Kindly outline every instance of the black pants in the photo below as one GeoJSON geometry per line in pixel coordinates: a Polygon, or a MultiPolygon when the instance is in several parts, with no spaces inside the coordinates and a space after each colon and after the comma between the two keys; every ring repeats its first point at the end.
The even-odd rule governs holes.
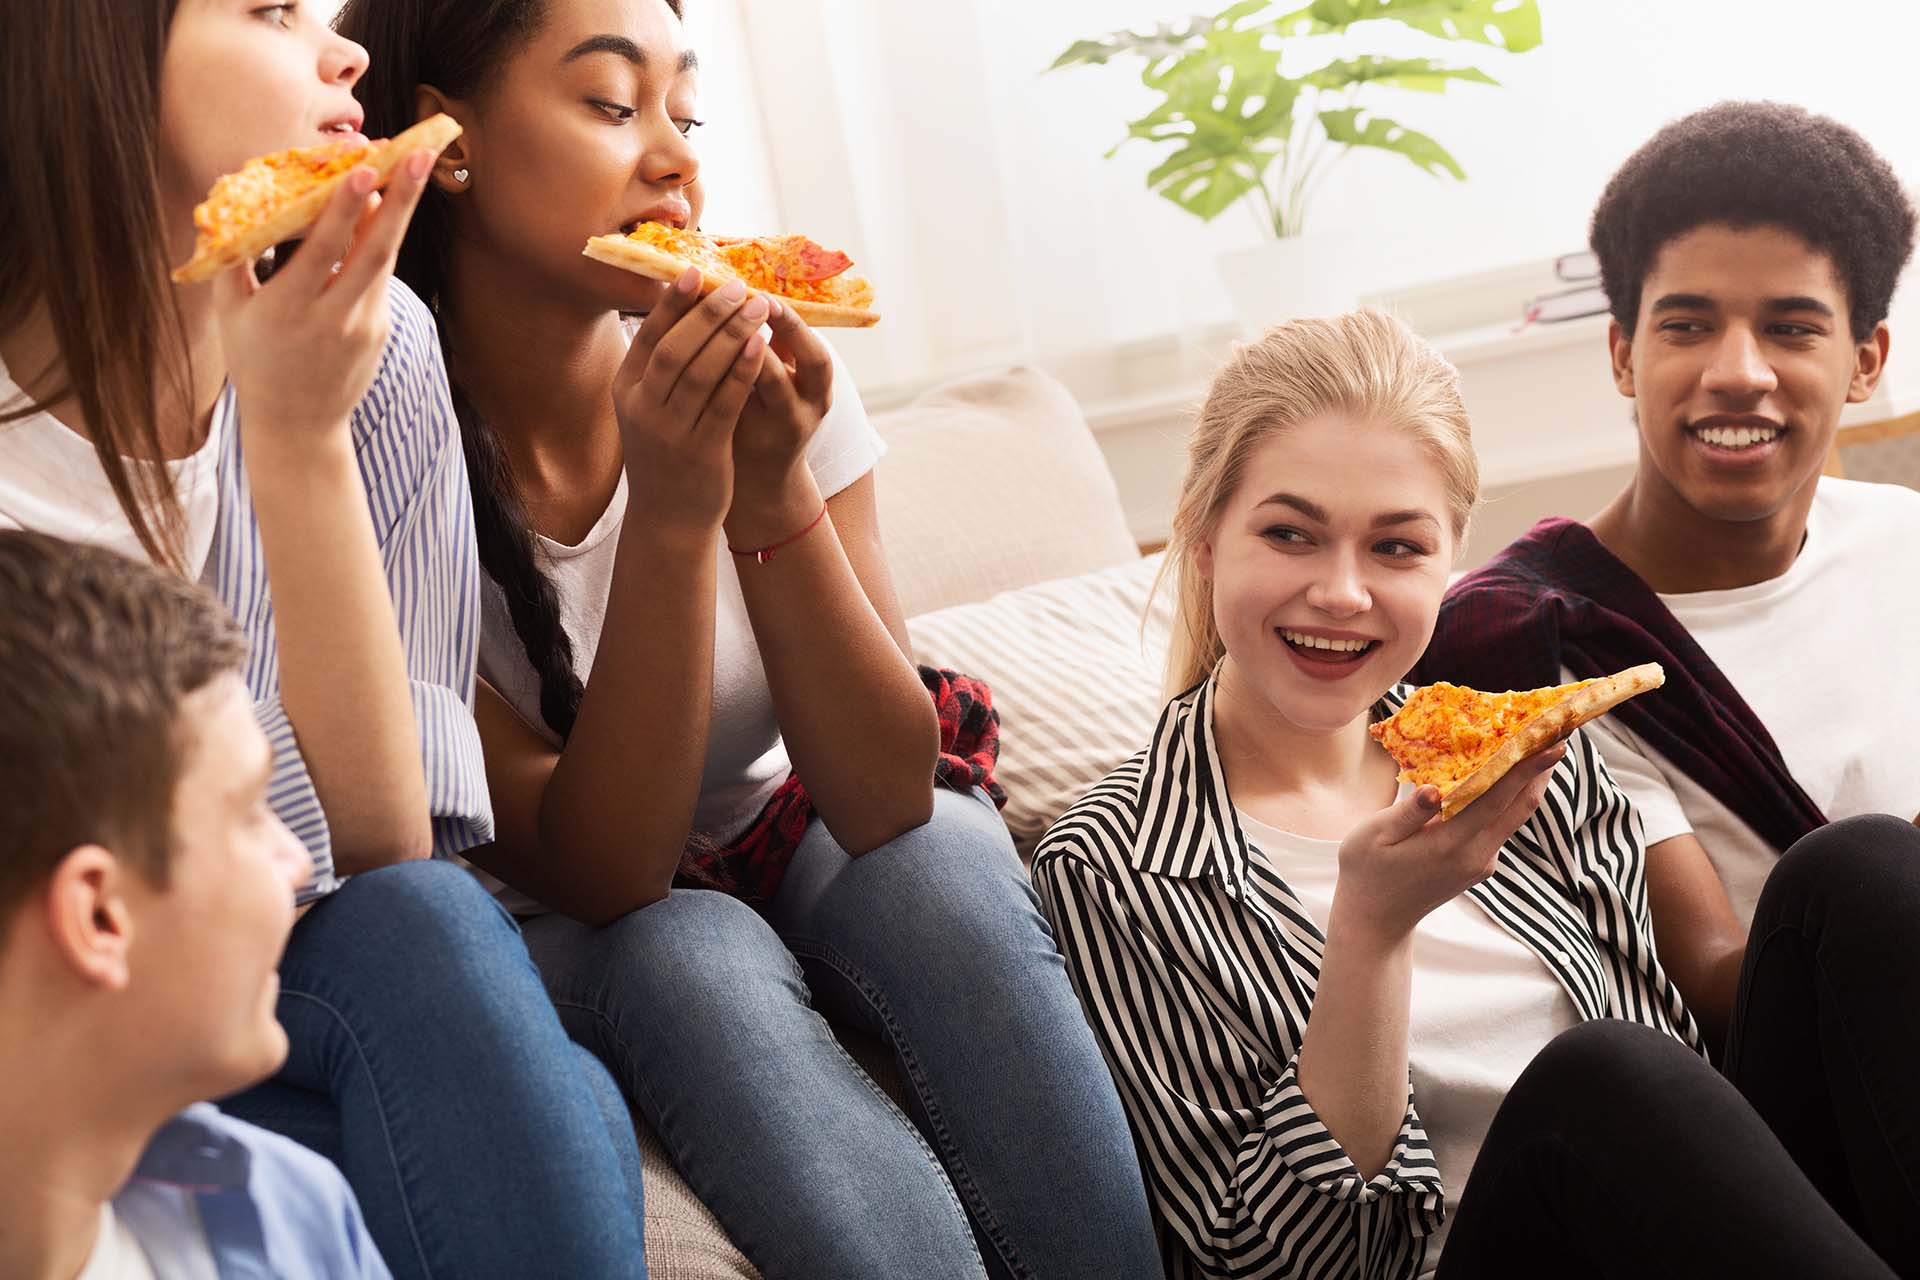
{"type": "Polygon", "coordinates": [[[1889,817],[1862,817],[1833,824],[1806,837],[1783,856],[1763,891],[1751,929],[1724,1076],[1670,1037],[1643,1026],[1610,1020],[1588,1023],[1554,1039],[1522,1074],[1491,1124],[1466,1188],[1439,1267],[1442,1280],[1461,1277],[1920,1277],[1920,903],[1920,827],[1889,817]]]}

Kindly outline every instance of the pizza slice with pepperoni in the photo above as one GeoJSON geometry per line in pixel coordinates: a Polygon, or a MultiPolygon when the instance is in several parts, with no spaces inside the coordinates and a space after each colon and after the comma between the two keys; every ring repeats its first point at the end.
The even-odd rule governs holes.
{"type": "Polygon", "coordinates": [[[881,318],[872,308],[874,289],[866,278],[848,274],[853,262],[845,253],[823,247],[804,236],[726,237],[645,221],[627,233],[593,237],[582,252],[590,258],[667,283],[675,282],[691,266],[701,270],[703,297],[736,278],[755,291],[782,300],[806,323],[822,327],[868,327],[881,318]]]}

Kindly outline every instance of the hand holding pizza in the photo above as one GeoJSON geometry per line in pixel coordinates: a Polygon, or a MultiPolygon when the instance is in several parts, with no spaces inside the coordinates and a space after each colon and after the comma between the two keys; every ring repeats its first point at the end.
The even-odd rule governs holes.
{"type": "Polygon", "coordinates": [[[373,170],[362,166],[341,183],[293,256],[263,285],[256,279],[250,259],[227,269],[214,280],[213,298],[229,372],[242,409],[242,421],[273,432],[276,440],[320,439],[344,428],[375,379],[392,323],[387,287],[408,222],[431,169],[434,152],[420,149],[401,164],[384,200],[373,189],[378,179],[373,170]]]}
{"type": "Polygon", "coordinates": [[[735,478],[733,501],[725,523],[730,544],[749,547],[767,545],[805,524],[819,510],[820,498],[807,465],[807,450],[832,403],[833,361],[828,347],[790,307],[776,299],[767,299],[773,309],[768,321],[773,334],[770,353],[763,357],[754,392],[743,409],[733,443],[735,478]]]}
{"type": "Polygon", "coordinates": [[[615,379],[613,393],[634,507],[664,527],[710,537],[729,511],[734,492],[733,446],[738,423],[761,370],[767,341],[760,331],[772,309],[765,298],[750,297],[744,285],[734,284],[700,297],[698,273],[690,269],[675,282],[644,320],[615,379]]]}
{"type": "Polygon", "coordinates": [[[1441,801],[1437,788],[1419,785],[1389,807],[1359,824],[1340,845],[1337,887],[1331,915],[1346,928],[1361,928],[1387,944],[1406,938],[1426,915],[1493,874],[1501,847],[1534,814],[1545,795],[1551,773],[1565,755],[1563,740],[1554,742],[1517,764],[1476,803],[1444,822],[1439,819],[1441,801]]]}

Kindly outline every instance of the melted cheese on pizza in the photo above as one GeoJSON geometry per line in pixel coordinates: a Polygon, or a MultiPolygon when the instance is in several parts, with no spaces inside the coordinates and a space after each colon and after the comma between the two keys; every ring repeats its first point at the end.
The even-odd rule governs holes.
{"type": "Polygon", "coordinates": [[[1444,682],[1418,689],[1392,717],[1370,726],[1370,731],[1401,767],[1400,779],[1416,786],[1433,785],[1444,795],[1478,769],[1521,726],[1592,681],[1583,681],[1551,688],[1490,694],[1444,682]]]}
{"type": "Polygon", "coordinates": [[[629,239],[685,260],[709,276],[725,280],[738,279],[757,291],[798,300],[857,307],[871,306],[873,287],[866,278],[846,275],[853,262],[845,253],[826,249],[806,237],[795,235],[747,238],[717,237],[646,221],[627,234],[629,239]]]}
{"type": "Polygon", "coordinates": [[[346,142],[290,149],[253,159],[237,171],[220,177],[194,212],[194,222],[200,233],[199,247],[218,246],[262,222],[314,186],[373,158],[385,144],[384,140],[362,144],[346,142]]]}

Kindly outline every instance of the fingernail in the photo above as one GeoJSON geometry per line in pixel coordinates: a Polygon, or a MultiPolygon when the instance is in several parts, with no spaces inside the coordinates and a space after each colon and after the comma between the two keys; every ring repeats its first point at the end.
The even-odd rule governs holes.
{"type": "Polygon", "coordinates": [[[724,285],[717,293],[719,300],[726,303],[737,303],[744,299],[747,293],[747,288],[743,282],[738,280],[733,280],[724,285]]]}
{"type": "Polygon", "coordinates": [[[407,164],[407,172],[410,177],[416,180],[425,178],[433,165],[435,157],[427,151],[418,151],[408,157],[407,164]]]}
{"type": "Polygon", "coordinates": [[[690,295],[696,291],[701,281],[701,273],[697,268],[689,267],[678,279],[675,283],[675,290],[684,295],[690,295]]]}
{"type": "Polygon", "coordinates": [[[758,322],[769,318],[771,304],[762,296],[757,296],[746,303],[742,311],[743,318],[750,322],[758,322]]]}
{"type": "Polygon", "coordinates": [[[766,341],[763,335],[757,333],[743,346],[742,355],[742,361],[750,361],[759,356],[765,351],[766,341]]]}
{"type": "Polygon", "coordinates": [[[348,184],[350,191],[357,196],[364,196],[372,190],[377,180],[377,176],[372,169],[362,166],[354,170],[349,177],[348,184]]]}

